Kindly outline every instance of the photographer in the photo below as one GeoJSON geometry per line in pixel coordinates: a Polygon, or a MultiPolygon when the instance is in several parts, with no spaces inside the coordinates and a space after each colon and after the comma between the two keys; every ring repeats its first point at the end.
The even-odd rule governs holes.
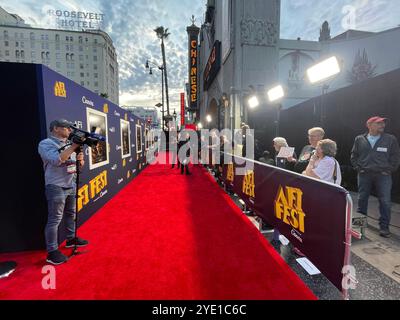
{"type": "Polygon", "coordinates": [[[76,155],[76,151],[81,145],[74,143],[69,147],[66,147],[69,143],[68,139],[71,133],[71,123],[63,119],[50,122],[51,137],[40,142],[38,151],[43,161],[45,176],[45,191],[48,204],[48,220],[45,231],[46,242],[46,246],[48,254],[46,261],[54,265],[58,265],[65,262],[69,259],[58,250],[58,228],[64,215],[67,234],[67,240],[66,247],[71,248],[75,246],[80,247],[88,245],[88,241],[74,237],[75,233],[75,206],[76,182],[75,184],[76,163],[79,162],[80,167],[84,166],[84,156],[82,152],[76,155]]]}

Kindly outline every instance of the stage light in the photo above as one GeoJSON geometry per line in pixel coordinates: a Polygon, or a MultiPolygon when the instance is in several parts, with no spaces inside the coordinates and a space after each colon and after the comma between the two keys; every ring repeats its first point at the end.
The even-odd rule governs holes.
{"type": "Polygon", "coordinates": [[[206,116],[206,121],[209,123],[213,122],[212,121],[212,117],[209,115],[206,116]]]}
{"type": "Polygon", "coordinates": [[[248,104],[251,109],[253,109],[259,106],[259,101],[257,97],[255,96],[253,96],[248,99],[248,104]]]}
{"type": "Polygon", "coordinates": [[[307,74],[309,79],[311,83],[316,83],[322,81],[331,77],[341,72],[340,67],[337,58],[334,56],[317,64],[307,70],[307,74]]]}
{"type": "Polygon", "coordinates": [[[197,124],[198,129],[202,129],[203,127],[202,123],[198,123],[198,126],[197,124]]]}
{"type": "Polygon", "coordinates": [[[280,99],[284,97],[284,91],[282,86],[280,85],[277,86],[269,90],[267,94],[268,94],[269,100],[271,102],[273,102],[280,99]]]}

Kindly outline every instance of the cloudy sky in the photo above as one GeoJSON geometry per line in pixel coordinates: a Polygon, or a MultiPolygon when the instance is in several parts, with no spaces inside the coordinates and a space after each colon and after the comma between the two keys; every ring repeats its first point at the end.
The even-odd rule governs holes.
{"type": "MultiPolygon", "coordinates": [[[[105,14],[103,29],[111,35],[118,54],[120,77],[120,105],[153,106],[161,100],[160,80],[161,76],[157,70],[151,77],[143,67],[147,58],[161,64],[161,58],[159,42],[153,30],[161,24],[170,30],[171,35],[166,44],[168,73],[170,85],[170,102],[172,109],[179,109],[179,93],[183,91],[187,75],[187,47],[186,26],[190,24],[190,20],[192,13],[196,16],[198,26],[203,20],[207,0],[118,0],[114,1],[104,0],[59,0],[45,1],[23,0],[0,0],[0,6],[12,13],[16,13],[33,26],[38,27],[51,28],[55,27],[55,21],[46,14],[49,9],[96,12],[105,14]]],[[[324,19],[330,22],[332,35],[337,35],[350,28],[354,28],[368,31],[380,31],[400,25],[400,11],[399,0],[282,0],[281,27],[281,38],[292,39],[299,37],[306,40],[317,40],[319,35],[319,29],[324,19]]]]}

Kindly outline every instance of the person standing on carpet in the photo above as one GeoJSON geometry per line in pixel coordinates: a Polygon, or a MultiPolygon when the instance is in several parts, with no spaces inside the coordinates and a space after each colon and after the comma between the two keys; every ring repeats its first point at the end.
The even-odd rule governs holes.
{"type": "Polygon", "coordinates": [[[189,167],[190,149],[190,138],[189,133],[185,132],[180,138],[178,144],[178,158],[180,163],[181,169],[181,174],[187,173],[185,174],[187,175],[192,175],[189,171],[189,167]],[[183,147],[187,148],[185,153],[182,154],[181,149],[183,147]]]}
{"type": "Polygon", "coordinates": [[[84,166],[84,157],[83,153],[76,154],[75,150],[80,146],[74,143],[70,147],[64,148],[69,143],[68,138],[71,132],[72,123],[63,119],[51,121],[50,126],[51,136],[39,143],[38,150],[43,162],[45,177],[45,192],[48,204],[48,221],[45,229],[46,247],[48,254],[46,261],[54,265],[58,265],[65,262],[69,259],[58,250],[58,228],[65,215],[65,225],[67,233],[67,240],[66,247],[71,248],[75,246],[80,247],[88,245],[88,241],[78,238],[74,238],[75,234],[75,219],[76,171],[76,165],[78,161],[81,168],[84,166]]]}

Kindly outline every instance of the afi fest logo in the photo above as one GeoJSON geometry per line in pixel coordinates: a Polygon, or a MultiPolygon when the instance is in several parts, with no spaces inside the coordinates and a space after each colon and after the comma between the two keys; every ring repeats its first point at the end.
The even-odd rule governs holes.
{"type": "Polygon", "coordinates": [[[275,214],[278,219],[283,221],[286,224],[301,232],[303,235],[305,232],[305,219],[306,215],[302,208],[302,197],[303,193],[301,189],[290,187],[285,187],[285,189],[280,185],[276,198],[275,203],[275,214]]]}
{"type": "Polygon", "coordinates": [[[254,171],[249,171],[244,177],[243,181],[242,192],[250,197],[255,198],[255,178],[254,171]]]}
{"type": "Polygon", "coordinates": [[[66,86],[65,88],[65,83],[60,81],[57,81],[55,84],[54,89],[54,93],[56,97],[60,97],[65,98],[67,97],[66,86]]]}
{"type": "Polygon", "coordinates": [[[234,182],[234,168],[233,164],[228,164],[227,167],[227,180],[233,182],[234,182]]]}

